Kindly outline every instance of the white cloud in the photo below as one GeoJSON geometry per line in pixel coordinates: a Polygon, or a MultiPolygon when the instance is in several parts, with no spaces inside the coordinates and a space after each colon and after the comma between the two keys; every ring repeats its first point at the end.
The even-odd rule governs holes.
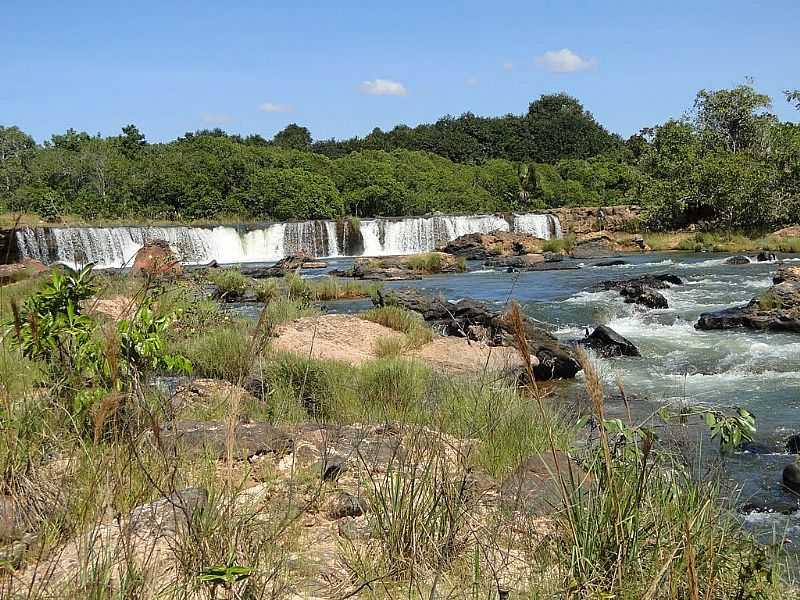
{"type": "Polygon", "coordinates": [[[221,114],[203,113],[201,115],[201,119],[204,124],[218,126],[230,124],[233,120],[232,116],[225,114],[221,114]]]}
{"type": "Polygon", "coordinates": [[[505,71],[512,71],[514,67],[513,63],[511,62],[504,62],[502,66],[505,71]]]}
{"type": "Polygon", "coordinates": [[[480,82],[480,80],[476,77],[470,77],[465,80],[465,84],[470,87],[475,87],[479,86],[480,82]]]}
{"type": "Polygon", "coordinates": [[[597,60],[583,58],[567,48],[546,52],[536,58],[536,62],[550,72],[561,73],[567,73],[576,72],[589,69],[595,66],[597,60]]]}
{"type": "Polygon", "coordinates": [[[384,79],[377,79],[364,81],[359,86],[359,90],[364,94],[380,96],[406,96],[408,92],[402,83],[396,81],[384,79]]]}
{"type": "Polygon", "coordinates": [[[266,102],[258,106],[258,110],[262,112],[269,113],[286,113],[291,112],[295,109],[292,105],[275,103],[270,102],[266,102]]]}

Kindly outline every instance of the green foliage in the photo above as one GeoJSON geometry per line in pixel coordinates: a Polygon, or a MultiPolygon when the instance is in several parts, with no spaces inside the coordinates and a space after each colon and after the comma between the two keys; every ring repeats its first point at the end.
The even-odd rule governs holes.
{"type": "Polygon", "coordinates": [[[83,418],[106,397],[116,392],[128,392],[137,387],[141,378],[153,372],[168,372],[189,373],[192,365],[184,356],[167,353],[165,336],[173,315],[156,315],[145,301],[132,318],[119,321],[116,326],[103,329],[88,315],[83,314],[83,303],[95,293],[96,289],[90,265],[79,271],[68,269],[54,271],[48,284],[28,298],[20,309],[15,306],[13,323],[9,324],[13,342],[25,358],[42,363],[54,394],[65,400],[69,411],[76,417],[83,418]]]}
{"type": "Polygon", "coordinates": [[[418,314],[403,308],[395,306],[386,306],[378,308],[371,309],[361,314],[361,317],[407,335],[409,344],[413,347],[418,347],[433,340],[433,333],[431,329],[418,314]]]}
{"type": "Polygon", "coordinates": [[[236,298],[243,295],[250,285],[250,280],[237,269],[229,268],[216,268],[214,269],[208,269],[206,276],[218,289],[220,296],[226,297],[228,296],[236,298]]]}

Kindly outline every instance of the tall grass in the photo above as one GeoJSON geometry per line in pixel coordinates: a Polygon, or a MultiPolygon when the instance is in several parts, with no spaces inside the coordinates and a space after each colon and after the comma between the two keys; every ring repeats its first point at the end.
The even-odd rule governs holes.
{"type": "Polygon", "coordinates": [[[409,349],[416,349],[432,341],[434,337],[433,331],[418,314],[397,306],[385,306],[368,310],[361,314],[362,318],[376,323],[405,334],[404,346],[409,349]]]}

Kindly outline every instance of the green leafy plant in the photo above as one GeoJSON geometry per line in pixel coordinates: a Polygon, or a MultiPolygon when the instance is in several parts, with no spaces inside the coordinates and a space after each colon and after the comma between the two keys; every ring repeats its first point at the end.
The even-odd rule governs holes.
{"type": "Polygon", "coordinates": [[[252,569],[248,567],[233,565],[223,566],[211,567],[202,571],[197,577],[201,582],[212,587],[212,598],[216,596],[216,587],[221,586],[227,590],[231,590],[234,584],[245,580],[252,575],[252,569]]]}

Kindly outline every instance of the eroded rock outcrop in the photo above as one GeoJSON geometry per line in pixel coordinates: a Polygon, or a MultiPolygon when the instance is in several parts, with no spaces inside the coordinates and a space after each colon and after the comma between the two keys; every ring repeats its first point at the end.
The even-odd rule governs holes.
{"type": "Polygon", "coordinates": [[[531,234],[503,231],[499,230],[488,233],[474,233],[463,235],[438,248],[443,252],[470,260],[484,260],[495,257],[508,256],[520,256],[530,254],[537,254],[542,252],[545,241],[531,234]]]}
{"type": "Polygon", "coordinates": [[[660,309],[668,308],[668,303],[665,297],[656,290],[668,289],[672,285],[682,285],[683,281],[677,276],[669,274],[660,274],[658,275],[644,275],[636,278],[620,280],[608,280],[597,283],[590,287],[591,291],[606,291],[613,290],[618,291],[626,303],[638,304],[649,308],[660,309]]]}
{"type": "Polygon", "coordinates": [[[384,281],[416,280],[425,275],[439,273],[456,273],[464,270],[463,261],[453,255],[441,252],[431,252],[417,255],[409,255],[389,256],[377,258],[373,257],[355,258],[352,269],[345,271],[338,271],[331,273],[334,275],[365,280],[384,281]]]}
{"type": "Polygon", "coordinates": [[[133,273],[138,274],[144,273],[154,275],[176,274],[182,272],[182,266],[166,240],[152,240],[143,245],[137,252],[135,256],[132,268],[133,273]]]}
{"type": "MultiPolygon", "coordinates": [[[[380,290],[374,301],[380,306],[396,305],[421,314],[425,320],[433,325],[445,335],[461,337],[471,337],[471,332],[481,331],[487,343],[498,346],[514,346],[512,325],[506,313],[495,309],[486,303],[468,298],[453,302],[438,298],[416,289],[401,289],[397,290],[380,290]]],[[[531,355],[536,357],[539,363],[533,367],[535,379],[541,380],[571,378],[581,369],[572,350],[558,341],[554,336],[528,318],[524,318],[523,324],[531,355]]]]}
{"type": "Polygon", "coordinates": [[[744,328],[756,330],[783,331],[800,333],[800,267],[796,266],[790,267],[780,266],[773,279],[774,284],[768,291],[744,305],[701,314],[694,328],[706,330],[744,328]]]}

